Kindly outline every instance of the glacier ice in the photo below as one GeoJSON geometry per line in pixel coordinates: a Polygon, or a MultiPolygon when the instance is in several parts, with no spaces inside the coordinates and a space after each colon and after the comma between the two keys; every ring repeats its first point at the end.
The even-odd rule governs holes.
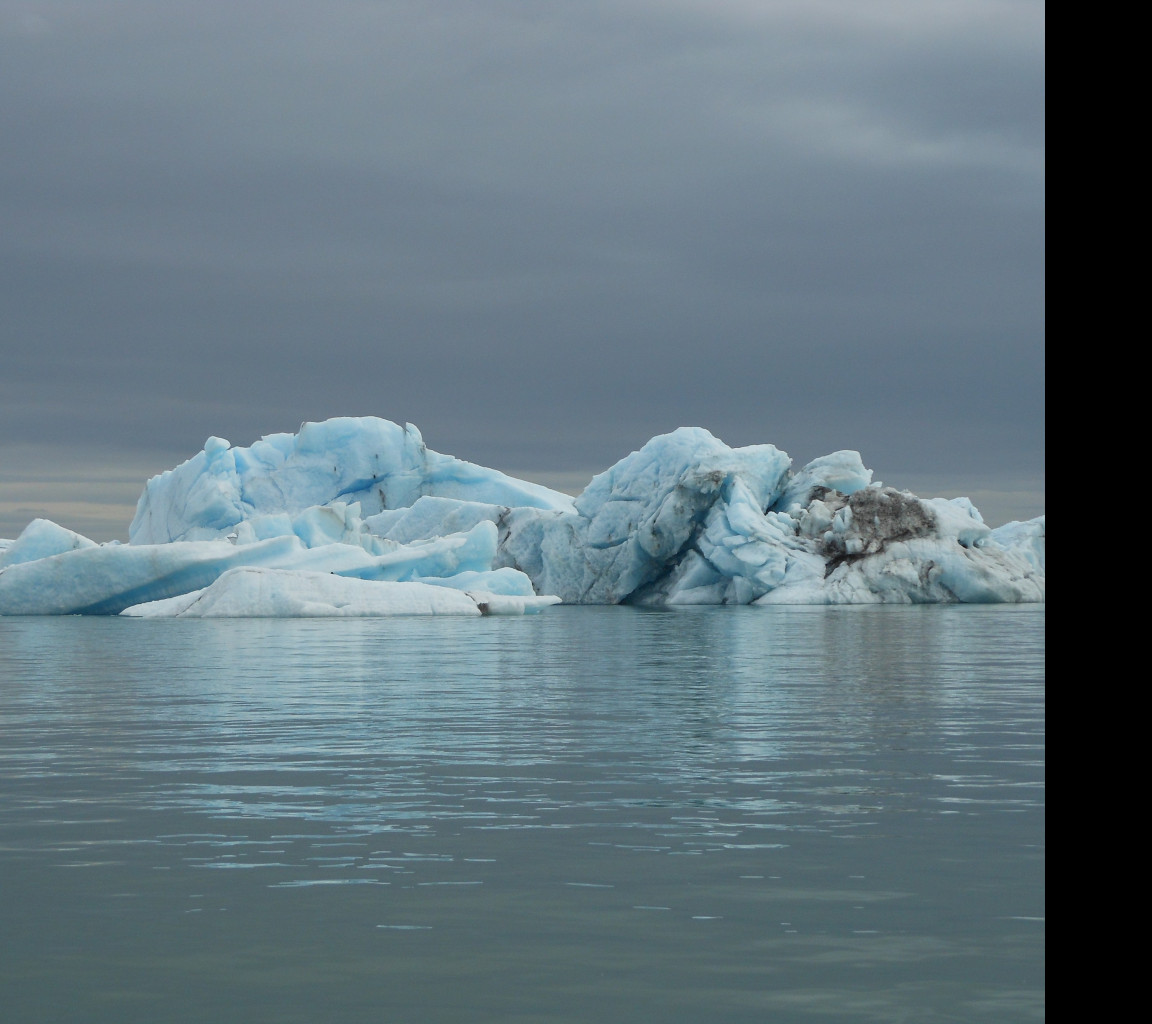
{"type": "Polygon", "coordinates": [[[389,509],[406,508],[425,495],[510,506],[568,509],[572,501],[567,495],[427,449],[417,428],[373,417],[344,417],[304,424],[296,435],[283,433],[266,436],[248,448],[232,447],[220,437],[209,438],[203,450],[189,461],[148,481],[129,531],[131,543],[165,543],[173,541],[211,539],[257,514],[296,514],[316,506],[356,503],[365,517],[389,509]]]}
{"type": "MultiPolygon", "coordinates": [[[[414,542],[409,545],[391,544],[393,549],[377,555],[358,545],[335,543],[309,548],[293,533],[240,545],[226,540],[157,544],[92,546],[17,564],[0,571],[0,615],[117,614],[134,605],[172,597],[207,587],[227,570],[243,566],[321,572],[369,581],[396,582],[436,580],[449,588],[460,573],[478,574],[468,581],[478,589],[509,590],[508,584],[495,576],[491,588],[485,586],[495,556],[497,536],[494,524],[484,522],[468,532],[414,542]]],[[[525,577],[519,595],[532,585],[525,577]]]]}
{"type": "Polygon", "coordinates": [[[383,582],[319,572],[245,566],[229,569],[207,587],[183,595],[128,607],[120,613],[130,617],[176,617],[199,618],[240,617],[374,617],[396,615],[447,615],[524,614],[558,602],[558,598],[498,595],[481,590],[466,590],[420,582],[383,582]]]}
{"type": "Polygon", "coordinates": [[[271,434],[245,449],[211,437],[196,457],[146,482],[126,545],[96,543],[46,520],[35,520],[13,541],[0,543],[0,614],[259,615],[358,615],[466,613],[523,614],[556,602],[642,605],[1035,602],[1044,600],[1045,517],[990,530],[968,499],[923,498],[875,482],[856,451],[837,451],[793,470],[790,457],[770,444],[731,448],[702,428],[682,428],[656,437],[593,479],[578,498],[430,451],[415,427],[364,416],[304,424],[298,434],[271,434]]]}
{"type": "Polygon", "coordinates": [[[73,550],[97,547],[96,543],[49,520],[39,518],[33,520],[16,539],[6,542],[0,548],[0,569],[8,566],[32,561],[73,550]]]}

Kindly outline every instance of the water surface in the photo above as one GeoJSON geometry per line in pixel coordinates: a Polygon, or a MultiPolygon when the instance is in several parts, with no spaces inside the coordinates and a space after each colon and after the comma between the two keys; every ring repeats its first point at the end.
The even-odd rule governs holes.
{"type": "Polygon", "coordinates": [[[562,606],[528,618],[336,620],[0,619],[0,1004],[5,1022],[632,1021],[1034,1021],[1044,1017],[1044,614],[1041,606],[895,608],[711,608],[671,612],[562,606]]]}

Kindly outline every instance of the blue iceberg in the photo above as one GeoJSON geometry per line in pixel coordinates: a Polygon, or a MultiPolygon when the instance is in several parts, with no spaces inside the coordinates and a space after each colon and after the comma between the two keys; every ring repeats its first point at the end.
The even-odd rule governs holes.
{"type": "Polygon", "coordinates": [[[595,478],[577,498],[427,449],[416,427],[365,416],[304,424],[298,434],[273,434],[244,449],[214,436],[194,458],[146,482],[126,544],[99,544],[45,520],[35,520],[13,541],[0,543],[0,615],[123,614],[138,616],[473,614],[524,614],[555,603],[640,605],[1033,602],[1044,601],[1044,517],[991,530],[968,499],[924,498],[876,483],[856,451],[834,452],[795,470],[788,455],[769,444],[731,448],[702,428],[682,428],[655,438],[595,478]]]}

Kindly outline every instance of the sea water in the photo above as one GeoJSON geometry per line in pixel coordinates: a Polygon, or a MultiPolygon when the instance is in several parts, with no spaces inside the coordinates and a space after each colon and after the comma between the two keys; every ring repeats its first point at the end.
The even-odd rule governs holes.
{"type": "Polygon", "coordinates": [[[0,619],[0,1018],[7,1022],[428,1022],[1027,1021],[1044,1019],[1044,613],[1040,606],[635,609],[558,607],[526,618],[327,620],[0,619]]]}

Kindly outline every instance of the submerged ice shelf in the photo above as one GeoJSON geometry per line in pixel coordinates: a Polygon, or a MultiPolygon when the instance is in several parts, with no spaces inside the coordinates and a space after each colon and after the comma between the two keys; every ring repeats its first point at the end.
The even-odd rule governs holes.
{"type": "Polygon", "coordinates": [[[98,544],[46,520],[35,520],[13,541],[0,541],[0,615],[86,614],[260,616],[432,614],[523,614],[556,603],[668,605],[1037,602],[1044,600],[1045,517],[990,530],[968,499],[924,498],[875,483],[855,451],[836,451],[795,471],[788,456],[769,444],[732,449],[702,428],[683,428],[656,437],[594,479],[577,498],[429,450],[415,427],[366,416],[304,424],[298,434],[271,434],[245,449],[213,436],[194,458],[146,482],[126,544],[98,544]]]}

